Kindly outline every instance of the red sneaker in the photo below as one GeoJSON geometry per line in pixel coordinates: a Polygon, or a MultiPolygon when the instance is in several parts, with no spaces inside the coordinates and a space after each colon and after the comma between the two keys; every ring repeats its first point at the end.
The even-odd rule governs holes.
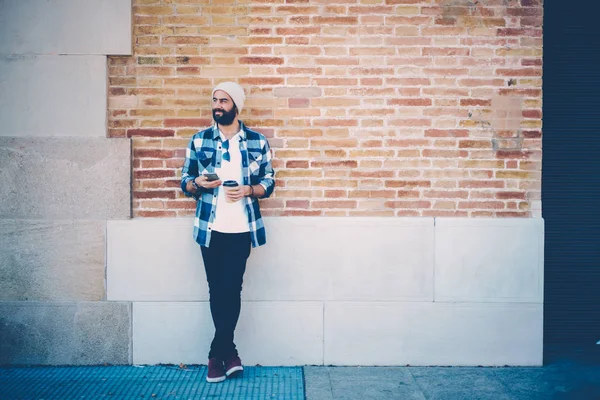
{"type": "Polygon", "coordinates": [[[243,372],[243,368],[242,363],[240,358],[236,355],[226,360],[224,364],[225,364],[225,369],[227,378],[228,377],[237,377],[241,376],[243,372]]]}
{"type": "Polygon", "coordinates": [[[224,381],[226,378],[225,370],[224,369],[222,360],[217,358],[210,358],[208,362],[208,371],[206,379],[208,383],[216,383],[224,381]]]}

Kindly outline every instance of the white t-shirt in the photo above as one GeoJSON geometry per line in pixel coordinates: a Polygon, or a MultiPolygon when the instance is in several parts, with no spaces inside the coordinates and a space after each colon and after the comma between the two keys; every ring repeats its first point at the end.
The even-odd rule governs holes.
{"type": "MultiPolygon", "coordinates": [[[[217,187],[217,201],[215,217],[211,230],[224,233],[235,233],[248,232],[249,228],[248,219],[243,199],[236,202],[227,202],[223,186],[217,187]]],[[[240,137],[239,132],[229,140],[229,147],[230,161],[222,159],[220,168],[215,168],[215,171],[219,176],[222,182],[229,180],[235,180],[241,185],[243,184],[241,152],[239,146],[240,137]]],[[[222,142],[224,142],[226,137],[220,132],[222,142]]],[[[225,153],[225,149],[221,150],[225,153]]]]}

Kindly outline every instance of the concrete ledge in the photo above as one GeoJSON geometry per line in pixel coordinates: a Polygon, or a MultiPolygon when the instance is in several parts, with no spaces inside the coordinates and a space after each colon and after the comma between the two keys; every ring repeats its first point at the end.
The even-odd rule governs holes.
{"type": "MultiPolygon", "coordinates": [[[[0,136],[57,136],[106,137],[107,127],[107,62],[105,56],[0,56],[0,122],[0,136]]],[[[48,2],[39,1],[35,4],[43,4],[48,2]]]]}
{"type": "MultiPolygon", "coordinates": [[[[323,344],[323,311],[322,304],[314,302],[243,302],[242,311],[236,332],[236,344],[245,364],[277,365],[322,364],[323,344]]],[[[166,303],[133,303],[133,364],[182,363],[203,364],[207,362],[208,351],[214,334],[214,329],[208,302],[166,303]]]]}
{"type": "MultiPolygon", "coordinates": [[[[247,364],[280,365],[482,365],[492,366],[513,365],[542,365],[543,305],[522,303],[508,304],[486,303],[481,304],[402,302],[275,302],[243,302],[240,321],[236,330],[236,342],[242,358],[247,364]]],[[[133,303],[133,360],[134,364],[181,363],[205,363],[214,331],[208,302],[152,303],[133,303]]]]}
{"type": "Polygon", "coordinates": [[[131,144],[129,139],[84,138],[0,138],[0,219],[107,219],[130,218],[131,212],[130,190],[131,184],[131,144]]]}
{"type": "Polygon", "coordinates": [[[39,300],[62,301],[102,300],[105,296],[105,221],[78,221],[0,220],[0,277],[0,301],[39,300]]]}
{"type": "MultiPolygon", "coordinates": [[[[265,218],[268,235],[268,245],[252,250],[246,273],[243,297],[247,300],[276,301],[311,300],[398,300],[429,301],[433,300],[433,218],[366,219],[352,218],[265,218]]],[[[181,219],[136,219],[124,221],[109,221],[107,227],[107,299],[112,300],[153,301],[201,301],[209,299],[200,249],[192,238],[193,220],[181,219]]]]}
{"type": "Polygon", "coordinates": [[[130,55],[132,50],[132,11],[131,0],[54,0],[40,1],[2,0],[0,4],[0,54],[73,54],[130,55]]]}
{"type": "MultiPolygon", "coordinates": [[[[250,325],[241,324],[237,331],[241,346],[247,340],[244,357],[250,361],[268,365],[318,364],[355,365],[541,365],[543,338],[543,255],[542,251],[543,221],[535,219],[492,220],[411,218],[316,218],[266,217],[268,244],[253,251],[248,264],[242,296],[250,311],[241,317],[263,322],[250,325]],[[320,362],[315,349],[298,346],[297,333],[288,329],[313,332],[310,337],[323,338],[320,362]],[[279,338],[278,352],[255,352],[279,338]],[[311,311],[281,312],[282,304],[293,310],[303,310],[308,303],[311,311]],[[261,315],[252,309],[256,304],[264,305],[261,315]],[[321,321],[317,318],[318,308],[325,310],[321,321]]],[[[192,219],[137,219],[125,221],[109,221],[107,225],[107,297],[114,300],[153,301],[152,305],[134,304],[149,315],[133,325],[143,327],[141,335],[134,334],[135,361],[147,363],[166,362],[194,362],[198,357],[205,358],[213,331],[207,304],[207,287],[199,248],[192,238],[192,219]],[[151,327],[152,317],[166,315],[159,325],[167,328],[151,327]],[[195,304],[204,304],[204,311],[194,310],[195,304]],[[191,361],[184,359],[184,354],[194,354],[191,361]],[[176,359],[169,358],[169,354],[182,354],[176,359]]]]}
{"type": "Polygon", "coordinates": [[[93,365],[106,363],[115,364],[131,364],[131,305],[127,303],[103,302],[56,303],[50,302],[0,302],[0,364],[67,365],[93,365]]]}
{"type": "Polygon", "coordinates": [[[484,365],[489,366],[518,365],[542,365],[543,355],[543,309],[541,304],[522,304],[410,303],[343,303],[325,303],[324,363],[338,365],[484,365]]]}

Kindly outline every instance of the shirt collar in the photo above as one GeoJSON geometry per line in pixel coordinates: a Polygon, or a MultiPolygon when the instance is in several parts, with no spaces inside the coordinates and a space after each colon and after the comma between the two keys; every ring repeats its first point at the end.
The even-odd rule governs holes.
{"type": "MultiPolygon", "coordinates": [[[[240,132],[239,130],[240,141],[245,141],[247,137],[246,134],[246,128],[242,121],[238,119],[238,121],[240,125],[240,132]]],[[[213,126],[213,139],[217,141],[220,137],[220,133],[218,127],[216,123],[214,123],[213,126]]]]}

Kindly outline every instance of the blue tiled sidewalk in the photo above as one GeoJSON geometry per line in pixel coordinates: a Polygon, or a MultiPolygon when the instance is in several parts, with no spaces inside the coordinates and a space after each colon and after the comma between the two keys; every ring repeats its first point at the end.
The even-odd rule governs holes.
{"type": "Polygon", "coordinates": [[[269,399],[304,400],[303,372],[301,367],[245,367],[243,379],[233,379],[217,384],[210,384],[205,381],[206,373],[206,366],[185,366],[181,368],[177,366],[95,366],[91,367],[14,367],[0,368],[0,400],[27,399],[61,400],[74,399],[109,399],[114,400],[151,399],[185,399],[258,400],[269,399]]]}

